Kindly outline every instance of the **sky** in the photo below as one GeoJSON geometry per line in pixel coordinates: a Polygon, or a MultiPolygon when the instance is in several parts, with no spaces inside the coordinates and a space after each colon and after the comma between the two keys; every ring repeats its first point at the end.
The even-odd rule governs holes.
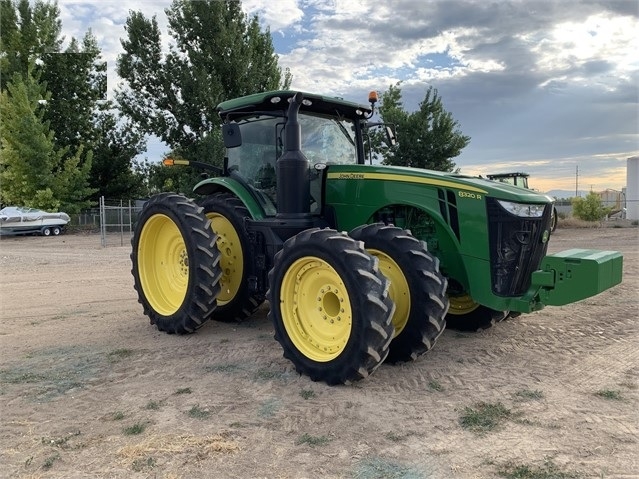
{"type": "MultiPolygon", "coordinates": [[[[519,171],[530,173],[530,186],[541,191],[585,191],[620,190],[626,186],[626,158],[639,155],[639,0],[543,0],[497,1],[477,0],[244,0],[241,7],[249,15],[257,14],[264,29],[269,27],[281,69],[290,68],[293,77],[292,88],[366,103],[369,90],[385,91],[400,80],[405,110],[415,111],[430,85],[438,90],[444,105],[458,123],[461,132],[471,137],[470,143],[454,161],[463,174],[474,175],[519,171]]],[[[109,88],[116,88],[120,82],[114,69],[129,10],[120,0],[58,0],[65,38],[82,37],[90,27],[109,66],[109,88]]],[[[131,9],[157,17],[166,46],[169,42],[164,11],[172,0],[138,0],[131,9]]],[[[169,148],[151,138],[145,155],[149,160],[160,159],[169,148]]]]}

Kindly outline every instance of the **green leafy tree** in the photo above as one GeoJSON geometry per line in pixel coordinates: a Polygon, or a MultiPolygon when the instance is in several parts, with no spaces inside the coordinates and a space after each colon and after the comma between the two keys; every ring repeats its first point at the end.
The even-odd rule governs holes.
{"type": "Polygon", "coordinates": [[[0,0],[0,84],[1,90],[5,90],[8,82],[12,80],[15,73],[21,74],[23,78],[33,73],[32,61],[45,55],[59,52],[62,44],[60,36],[62,25],[59,19],[60,12],[56,3],[37,1],[21,0],[17,2],[10,0],[0,0]]]}
{"type": "Polygon", "coordinates": [[[101,58],[101,53],[94,35],[89,30],[81,42],[73,38],[63,52],[44,53],[41,58],[43,63],[41,79],[51,93],[44,116],[55,133],[55,140],[58,147],[68,147],[72,153],[82,146],[88,151],[93,150],[99,140],[99,133],[96,127],[96,120],[105,103],[107,85],[106,64],[101,58]]]}
{"type": "Polygon", "coordinates": [[[581,197],[572,198],[573,215],[578,218],[587,221],[600,221],[611,212],[612,208],[604,207],[601,197],[596,192],[590,192],[585,198],[581,197]]]}
{"type": "Polygon", "coordinates": [[[405,110],[402,104],[402,97],[400,83],[390,86],[388,90],[381,95],[379,114],[383,122],[395,125],[398,143],[394,146],[384,145],[379,141],[380,135],[375,135],[371,143],[376,152],[382,156],[384,164],[421,168],[444,171],[453,171],[456,166],[452,159],[460,154],[462,149],[467,146],[470,141],[470,137],[463,135],[459,129],[458,123],[453,119],[452,114],[446,111],[436,89],[429,87],[417,111],[410,113],[405,110]]]}
{"type": "Polygon", "coordinates": [[[7,84],[7,89],[0,94],[0,171],[0,203],[22,205],[51,210],[62,209],[69,213],[75,213],[90,204],[86,199],[92,192],[87,182],[88,175],[91,165],[91,153],[82,161],[83,152],[81,147],[74,155],[67,155],[68,148],[61,149],[56,146],[48,123],[43,119],[45,107],[49,95],[41,84],[30,74],[24,79],[20,73],[15,73],[13,81],[7,84]]]}
{"type": "Polygon", "coordinates": [[[155,17],[149,19],[139,12],[132,12],[126,22],[126,38],[121,41],[124,51],[117,60],[117,72],[127,83],[115,94],[120,108],[144,133],[157,136],[184,158],[221,165],[223,149],[219,135],[211,133],[218,129],[220,121],[215,108],[223,100],[253,93],[290,86],[291,76],[288,71],[282,76],[269,31],[260,29],[258,16],[247,19],[238,0],[208,1],[175,0],[166,12],[172,41],[166,54],[162,53],[161,34],[155,17]]]}

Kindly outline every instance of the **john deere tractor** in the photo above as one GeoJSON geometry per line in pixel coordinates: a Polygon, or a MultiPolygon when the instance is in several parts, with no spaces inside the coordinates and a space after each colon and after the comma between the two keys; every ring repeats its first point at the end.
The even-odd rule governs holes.
{"type": "MultiPolygon", "coordinates": [[[[369,129],[380,125],[369,121],[377,98],[371,96],[369,105],[304,92],[272,91],[226,101],[218,106],[227,153],[223,167],[194,187],[197,202],[179,194],[163,193],[151,198],[140,215],[132,241],[132,272],[139,300],[152,324],[162,331],[180,334],[193,332],[209,320],[240,321],[250,316],[267,299],[276,339],[298,372],[329,384],[349,383],[368,376],[383,362],[411,361],[431,349],[448,322],[471,330],[487,326],[512,314],[540,310],[546,305],[564,305],[596,294],[622,281],[622,258],[619,253],[576,249],[546,256],[553,201],[535,192],[479,178],[425,170],[368,164],[365,147],[369,129]]],[[[174,164],[205,165],[175,159],[174,164]]]]}

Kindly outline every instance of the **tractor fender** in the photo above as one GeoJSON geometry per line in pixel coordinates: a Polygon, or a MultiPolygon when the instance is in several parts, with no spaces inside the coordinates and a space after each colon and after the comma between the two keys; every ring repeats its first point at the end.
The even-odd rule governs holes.
{"type": "Polygon", "coordinates": [[[241,183],[233,178],[227,177],[216,177],[206,179],[197,184],[194,188],[194,193],[206,196],[216,193],[223,192],[230,192],[239,198],[248,210],[252,218],[257,220],[262,219],[267,215],[264,208],[254,194],[241,183]]]}
{"type": "Polygon", "coordinates": [[[466,288],[469,286],[468,273],[459,248],[459,240],[450,225],[442,218],[440,214],[429,207],[410,200],[399,201],[398,200],[375,210],[364,223],[374,223],[384,209],[412,209],[416,212],[420,212],[431,220],[435,227],[435,233],[430,235],[422,235],[416,225],[406,224],[401,221],[395,221],[395,226],[410,229],[412,234],[418,239],[425,241],[428,250],[440,260],[440,267],[446,276],[454,279],[466,288]]]}

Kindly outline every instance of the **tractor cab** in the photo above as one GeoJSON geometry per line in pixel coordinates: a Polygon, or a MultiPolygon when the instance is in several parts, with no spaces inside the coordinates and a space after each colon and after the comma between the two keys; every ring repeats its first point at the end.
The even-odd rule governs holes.
{"type": "MultiPolygon", "coordinates": [[[[241,145],[227,150],[227,171],[242,179],[253,189],[266,199],[268,206],[267,213],[274,214],[277,201],[277,177],[276,172],[277,160],[284,153],[285,123],[284,118],[261,115],[251,115],[237,120],[242,140],[241,145]]],[[[299,121],[301,128],[301,149],[308,160],[308,170],[305,174],[311,183],[310,212],[318,212],[320,203],[321,172],[328,164],[357,164],[357,154],[354,121],[349,119],[323,116],[307,112],[299,115],[299,121]]]]}
{"type": "MultiPolygon", "coordinates": [[[[289,176],[283,174],[285,182],[277,182],[277,160],[288,151],[286,126],[289,107],[295,92],[278,91],[249,96],[221,103],[218,108],[224,121],[223,132],[227,154],[225,161],[225,173],[243,184],[253,191],[268,217],[277,215],[278,183],[286,183],[287,189],[292,187],[289,176]]],[[[303,173],[297,172],[296,178],[309,185],[308,200],[310,214],[321,213],[322,195],[322,179],[327,166],[334,164],[349,165],[364,163],[362,132],[366,119],[370,117],[373,107],[318,95],[304,94],[299,110],[297,120],[300,131],[300,142],[299,149],[305,159],[303,173]]]]}

